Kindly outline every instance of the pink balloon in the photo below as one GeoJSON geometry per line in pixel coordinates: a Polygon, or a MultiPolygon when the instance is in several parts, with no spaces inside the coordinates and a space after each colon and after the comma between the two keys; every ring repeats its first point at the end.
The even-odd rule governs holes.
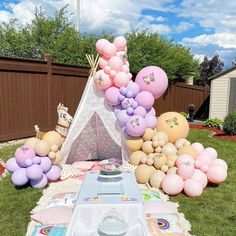
{"type": "Polygon", "coordinates": [[[125,127],[126,132],[131,136],[136,137],[142,136],[145,132],[146,128],[147,128],[145,119],[143,117],[136,115],[134,115],[126,122],[125,127]]]}
{"type": "Polygon", "coordinates": [[[201,162],[197,160],[196,159],[194,165],[196,169],[200,169],[201,165],[201,162]]]}
{"type": "Polygon", "coordinates": [[[106,58],[110,58],[114,56],[116,56],[117,51],[115,45],[111,43],[106,43],[108,44],[105,44],[102,51],[102,55],[106,57],[106,58]]]}
{"type": "Polygon", "coordinates": [[[178,175],[184,180],[191,178],[193,174],[195,169],[193,165],[189,162],[185,163],[182,163],[182,164],[178,166],[178,175]]]}
{"type": "Polygon", "coordinates": [[[132,75],[131,73],[128,73],[128,76],[130,80],[131,80],[133,76],[132,75]]]}
{"type": "Polygon", "coordinates": [[[30,180],[30,183],[33,188],[38,188],[38,189],[46,187],[48,183],[48,180],[45,174],[43,174],[41,178],[36,180],[30,180]]]}
{"type": "Polygon", "coordinates": [[[120,93],[119,94],[119,89],[115,87],[112,87],[108,88],[105,92],[105,98],[108,104],[111,105],[116,105],[120,104],[120,102],[118,98],[120,93]]]}
{"type": "Polygon", "coordinates": [[[155,116],[151,115],[146,115],[145,118],[146,124],[148,129],[149,128],[155,128],[157,123],[157,118],[155,116]]]}
{"type": "Polygon", "coordinates": [[[216,184],[223,182],[227,177],[227,170],[223,167],[219,165],[211,165],[208,170],[207,175],[209,181],[213,183],[218,183],[216,184]]]}
{"type": "Polygon", "coordinates": [[[202,154],[200,153],[197,158],[196,161],[199,161],[201,166],[206,165],[206,166],[210,166],[210,165],[212,161],[212,157],[208,154],[209,155],[202,154]]]}
{"type": "Polygon", "coordinates": [[[216,159],[218,155],[216,150],[214,148],[208,147],[209,148],[205,148],[205,152],[206,150],[210,155],[212,158],[212,160],[215,160],[216,159]]]}
{"type": "Polygon", "coordinates": [[[200,153],[204,150],[204,146],[200,143],[196,142],[191,145],[195,150],[196,151],[198,152],[196,153],[200,153]]]}
{"type": "Polygon", "coordinates": [[[150,92],[146,91],[143,91],[139,92],[135,98],[135,101],[140,105],[138,106],[142,106],[146,109],[151,109],[154,103],[154,98],[152,94],[150,92]]]}
{"type": "Polygon", "coordinates": [[[113,79],[116,75],[116,71],[112,70],[111,70],[109,74],[111,76],[109,77],[113,79]]]}
{"type": "Polygon", "coordinates": [[[178,156],[176,163],[177,167],[178,167],[182,164],[186,163],[189,164],[194,165],[194,158],[192,156],[185,154],[181,154],[183,155],[178,156]]]}
{"type": "Polygon", "coordinates": [[[108,60],[106,58],[102,57],[100,57],[99,60],[99,66],[101,69],[105,69],[103,68],[108,65],[108,60]]]}
{"type": "Polygon", "coordinates": [[[128,67],[130,65],[126,64],[127,62],[127,52],[123,51],[118,51],[116,55],[117,56],[121,58],[124,65],[125,63],[128,67]]]}
{"type": "Polygon", "coordinates": [[[141,92],[142,91],[147,91],[153,94],[154,98],[158,98],[162,96],[166,90],[168,86],[168,79],[166,74],[161,68],[154,66],[149,66],[144,68],[140,71],[139,72],[136,77],[135,82],[139,84],[141,92]]]}
{"type": "Polygon", "coordinates": [[[209,168],[208,165],[202,165],[201,164],[200,169],[203,173],[206,173],[207,172],[209,168]]]}
{"type": "Polygon", "coordinates": [[[208,180],[206,174],[201,171],[197,169],[195,169],[193,174],[191,178],[193,180],[200,183],[201,184],[203,189],[207,186],[208,180]]]}
{"type": "Polygon", "coordinates": [[[146,109],[141,106],[139,106],[134,110],[133,114],[135,115],[139,115],[143,117],[147,116],[146,115],[146,109]]]}
{"type": "Polygon", "coordinates": [[[17,164],[18,164],[22,167],[27,167],[26,160],[28,159],[32,159],[35,155],[36,157],[36,154],[34,150],[30,147],[23,145],[25,146],[22,146],[16,149],[15,156],[15,157],[17,164]]]}
{"type": "Polygon", "coordinates": [[[129,67],[127,65],[123,65],[121,69],[123,71],[127,73],[129,73],[129,67]]]}
{"type": "Polygon", "coordinates": [[[117,72],[121,71],[123,64],[123,62],[121,58],[117,56],[115,56],[111,58],[110,59],[108,63],[109,67],[110,65],[111,70],[113,70],[117,72]]]}
{"type": "Polygon", "coordinates": [[[192,197],[196,197],[201,195],[203,191],[203,189],[202,185],[198,182],[194,180],[190,179],[186,180],[185,179],[184,186],[184,191],[188,196],[192,197]]]}
{"type": "Polygon", "coordinates": [[[134,97],[138,94],[140,90],[139,85],[131,80],[131,82],[130,80],[127,86],[127,91],[132,91],[134,97]]]}
{"type": "Polygon", "coordinates": [[[116,47],[117,51],[121,51],[125,49],[126,45],[126,43],[127,43],[125,38],[121,36],[117,37],[114,39],[114,44],[116,47]]]}
{"type": "Polygon", "coordinates": [[[105,39],[99,39],[96,43],[96,49],[99,54],[102,54],[103,47],[108,43],[109,43],[109,41],[105,39]]]}
{"type": "Polygon", "coordinates": [[[102,70],[98,70],[100,71],[97,71],[94,78],[94,82],[97,88],[104,90],[112,86],[112,82],[108,74],[107,74],[102,70]]]}
{"type": "Polygon", "coordinates": [[[111,70],[110,66],[105,66],[104,68],[104,72],[107,74],[108,74],[112,71],[111,70]]]}
{"type": "Polygon", "coordinates": [[[223,167],[227,170],[228,170],[228,166],[226,162],[224,160],[220,159],[217,159],[213,160],[214,161],[210,164],[213,165],[218,165],[223,167]]]}
{"type": "Polygon", "coordinates": [[[169,195],[176,195],[180,193],[183,189],[184,185],[184,181],[183,180],[179,175],[175,174],[169,174],[163,179],[162,183],[162,187],[163,191],[169,195]]]}
{"type": "Polygon", "coordinates": [[[129,83],[129,79],[128,74],[122,71],[120,72],[118,72],[115,77],[114,80],[114,84],[118,87],[120,88],[121,87],[125,86],[129,83]]]}

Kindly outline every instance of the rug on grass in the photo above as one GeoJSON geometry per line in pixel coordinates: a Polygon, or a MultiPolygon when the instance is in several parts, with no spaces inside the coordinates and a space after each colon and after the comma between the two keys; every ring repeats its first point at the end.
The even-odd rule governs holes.
{"type": "MultiPolygon", "coordinates": [[[[68,218],[72,215],[73,207],[76,201],[77,195],[83,180],[74,178],[69,179],[55,183],[51,183],[48,188],[43,191],[43,195],[38,202],[36,207],[31,211],[31,222],[29,223],[26,236],[43,236],[47,235],[52,236],[64,236],[66,233],[66,228],[68,224],[68,218]],[[55,215],[57,216],[52,220],[55,215]]],[[[141,192],[146,214],[148,227],[149,227],[149,236],[190,236],[189,232],[191,229],[191,225],[185,218],[183,214],[178,212],[178,203],[170,202],[168,196],[158,190],[147,185],[139,185],[141,192]]]]}

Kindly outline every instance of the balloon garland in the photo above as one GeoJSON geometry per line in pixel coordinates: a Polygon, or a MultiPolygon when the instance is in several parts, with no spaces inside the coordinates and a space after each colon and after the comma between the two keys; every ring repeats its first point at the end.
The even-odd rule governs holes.
{"type": "Polygon", "coordinates": [[[100,54],[99,65],[100,69],[94,75],[94,82],[97,88],[104,90],[105,98],[106,102],[113,107],[118,122],[124,129],[127,135],[126,145],[131,152],[130,159],[130,163],[136,167],[135,173],[138,183],[150,183],[151,187],[162,188],[168,195],[176,195],[183,191],[190,197],[195,197],[201,195],[208,182],[219,184],[225,180],[227,176],[227,165],[225,161],[219,158],[215,149],[210,147],[204,148],[202,144],[198,143],[191,144],[187,139],[189,131],[189,126],[187,121],[181,114],[174,112],[168,112],[161,115],[157,121],[155,109],[153,107],[155,99],[160,98],[165,92],[168,86],[168,79],[166,74],[161,68],[154,66],[148,66],[139,71],[133,83],[127,56],[127,43],[125,38],[120,36],[114,39],[112,43],[105,39],[98,40],[96,44],[96,50],[100,54]]]}

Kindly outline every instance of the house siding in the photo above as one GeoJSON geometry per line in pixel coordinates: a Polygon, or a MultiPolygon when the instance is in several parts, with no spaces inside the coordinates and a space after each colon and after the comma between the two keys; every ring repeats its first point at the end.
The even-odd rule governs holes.
{"type": "Polygon", "coordinates": [[[225,117],[228,113],[229,100],[230,92],[230,79],[232,78],[236,78],[236,69],[234,70],[229,72],[229,73],[222,75],[222,76],[212,80],[211,83],[210,105],[209,116],[209,118],[213,118],[218,117],[216,118],[224,119],[225,117]]]}

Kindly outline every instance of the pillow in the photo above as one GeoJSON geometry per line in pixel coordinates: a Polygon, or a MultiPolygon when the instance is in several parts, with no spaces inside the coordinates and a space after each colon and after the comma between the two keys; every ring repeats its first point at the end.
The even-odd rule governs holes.
{"type": "Polygon", "coordinates": [[[77,161],[79,162],[74,162],[72,165],[72,166],[81,170],[86,171],[90,170],[94,167],[96,163],[92,161],[77,161]]]}
{"type": "Polygon", "coordinates": [[[35,221],[41,224],[69,224],[72,214],[72,208],[70,208],[62,206],[57,206],[59,207],[53,207],[44,209],[37,212],[32,215],[31,218],[35,221]]]}
{"type": "Polygon", "coordinates": [[[78,169],[79,168],[72,167],[74,166],[67,164],[66,164],[62,165],[62,167],[61,175],[60,179],[63,180],[70,178],[84,176],[85,173],[78,169]]]}
{"type": "Polygon", "coordinates": [[[58,235],[63,236],[67,235],[66,234],[66,230],[68,229],[64,226],[60,225],[56,226],[50,225],[39,225],[34,228],[34,232],[33,230],[32,236],[60,236],[58,235]],[[60,232],[60,234],[56,234],[53,232],[60,232]]]}
{"type": "Polygon", "coordinates": [[[46,208],[55,207],[60,206],[71,207],[73,208],[75,204],[77,197],[77,193],[73,192],[68,192],[64,193],[61,193],[54,195],[50,201],[49,202],[46,208]]]}

